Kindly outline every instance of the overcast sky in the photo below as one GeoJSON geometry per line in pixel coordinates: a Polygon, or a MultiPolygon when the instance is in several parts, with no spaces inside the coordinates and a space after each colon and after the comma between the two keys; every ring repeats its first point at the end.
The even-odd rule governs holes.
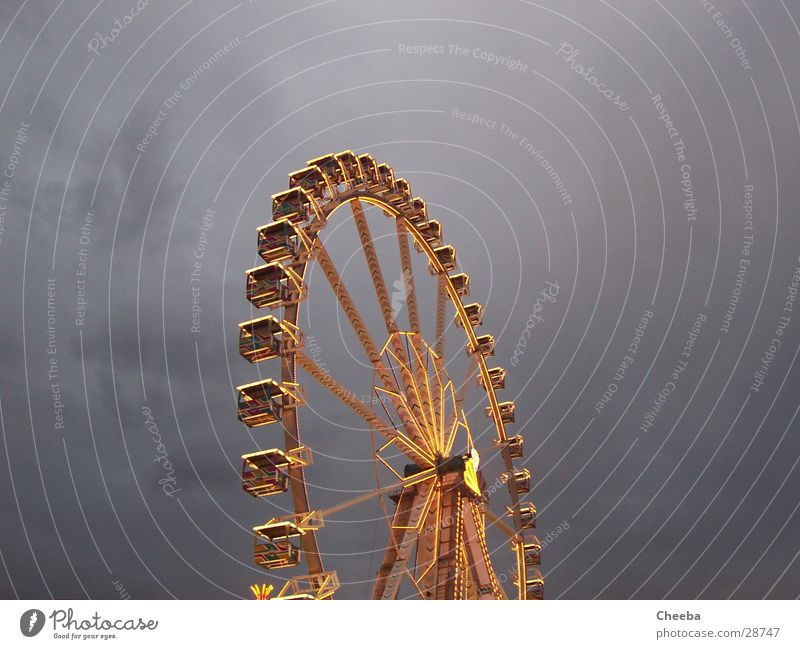
{"type": "MultiPolygon", "coordinates": [[[[800,341],[800,237],[799,2],[641,2],[637,0],[533,2],[178,1],[88,0],[56,4],[11,0],[0,4],[0,243],[2,314],[0,490],[0,595],[6,598],[117,598],[119,584],[134,598],[246,598],[250,583],[283,579],[252,565],[250,528],[289,507],[289,497],[260,503],[241,492],[238,456],[280,442],[279,430],[248,430],[236,420],[234,386],[274,374],[274,366],[253,367],[238,356],[236,323],[254,316],[243,295],[245,269],[257,265],[255,228],[269,220],[270,195],[287,187],[287,174],[321,154],[350,149],[389,163],[423,197],[472,281],[472,299],[487,305],[482,330],[498,338],[494,363],[509,370],[503,399],[516,399],[516,432],[526,436],[524,465],[532,471],[547,598],[796,598],[800,593],[800,446],[798,345],[800,341]]],[[[304,438],[317,457],[309,475],[312,506],[324,509],[375,487],[369,435],[350,412],[308,383],[309,406],[301,411],[304,438]]],[[[377,501],[369,501],[333,519],[319,537],[327,565],[338,570],[345,597],[365,597],[382,556],[386,532],[377,501]]],[[[319,346],[318,359],[359,394],[369,393],[372,375],[318,268],[313,270],[302,322],[319,346]]],[[[379,341],[381,318],[352,226],[343,218],[326,229],[326,241],[379,341]]],[[[388,283],[400,279],[390,235],[378,243],[388,283]]],[[[513,563],[502,536],[492,530],[488,541],[500,574],[513,563]]],[[[370,211],[376,237],[389,222],[370,211]]],[[[487,424],[476,401],[475,430],[487,424]]]]}

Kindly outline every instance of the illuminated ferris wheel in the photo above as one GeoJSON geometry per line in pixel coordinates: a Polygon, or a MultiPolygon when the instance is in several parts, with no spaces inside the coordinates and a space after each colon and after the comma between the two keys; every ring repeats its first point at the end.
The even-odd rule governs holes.
{"type": "MultiPolygon", "coordinates": [[[[384,496],[392,503],[383,558],[371,587],[372,599],[395,599],[403,584],[411,584],[411,592],[422,599],[542,599],[543,581],[539,570],[541,545],[534,534],[537,508],[525,499],[531,480],[529,469],[515,467],[514,460],[522,457],[522,435],[507,435],[506,425],[514,422],[514,403],[497,398],[505,383],[505,369],[486,364],[495,349],[493,336],[475,331],[482,323],[483,306],[465,301],[470,291],[469,275],[458,271],[454,247],[443,244],[441,223],[428,218],[425,201],[412,195],[409,183],[371,157],[347,151],[318,158],[289,176],[289,189],[272,197],[273,222],[258,228],[258,253],[265,263],[247,271],[246,296],[255,308],[272,309],[272,314],[239,324],[239,353],[251,363],[273,360],[281,375],[238,387],[240,421],[251,427],[270,425],[283,432],[282,446],[243,455],[242,483],[245,491],[258,498],[291,493],[291,514],[270,519],[254,529],[254,562],[267,570],[290,569],[301,574],[289,578],[276,597],[287,599],[325,599],[333,596],[340,584],[336,572],[325,569],[318,539],[329,510],[312,510],[305,478],[312,461],[311,446],[301,438],[298,410],[307,402],[301,379],[317,382],[363,420],[382,441],[375,447],[374,462],[391,481],[365,497],[384,496]],[[305,347],[306,337],[300,326],[300,306],[308,297],[309,271],[314,261],[319,265],[372,370],[373,399],[367,405],[342,377],[320,365],[305,347]],[[375,338],[320,236],[328,221],[350,211],[377,300],[384,331],[375,338]],[[405,312],[401,320],[397,307],[397,290],[390,293],[367,216],[373,212],[388,217],[397,240],[397,282],[405,312]],[[515,558],[510,580],[496,575],[487,541],[486,519],[493,528],[503,533],[515,558]],[[426,298],[431,305],[427,330],[422,312],[426,298]],[[498,479],[489,487],[486,474],[493,466],[498,479]],[[507,594],[502,583],[514,584],[515,592],[507,594]],[[422,262],[430,273],[414,273],[422,262]],[[421,295],[423,285],[430,285],[429,296],[421,295]],[[458,380],[449,377],[458,367],[458,380]]],[[[332,509],[338,510],[365,499],[363,495],[332,509]]]]}

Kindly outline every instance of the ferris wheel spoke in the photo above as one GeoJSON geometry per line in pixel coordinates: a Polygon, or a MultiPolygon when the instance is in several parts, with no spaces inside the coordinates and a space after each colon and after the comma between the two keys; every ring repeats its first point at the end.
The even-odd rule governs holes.
{"type": "Polygon", "coordinates": [[[446,414],[443,406],[446,402],[446,391],[451,382],[448,378],[445,382],[441,377],[447,377],[444,367],[444,363],[443,359],[435,355],[428,354],[426,360],[430,360],[439,379],[433,390],[431,405],[432,410],[437,415],[438,440],[439,448],[444,448],[446,439],[446,414]]]}
{"type": "MultiPolygon", "coordinates": [[[[415,334],[412,338],[412,346],[416,355],[415,376],[416,381],[420,386],[424,381],[430,389],[430,383],[426,380],[427,374],[427,357],[424,365],[421,357],[427,353],[422,341],[421,327],[415,288],[414,276],[406,227],[402,218],[395,219],[401,263],[402,279],[405,291],[406,303],[411,331],[415,334]]],[[[436,429],[436,418],[432,410],[432,401],[429,389],[422,393],[422,405],[423,411],[431,414],[430,419],[436,429]]]]}
{"type": "MultiPolygon", "coordinates": [[[[324,246],[318,239],[316,244],[317,250],[317,260],[350,322],[353,329],[360,341],[368,358],[375,368],[383,386],[394,395],[392,376],[382,360],[381,353],[376,346],[358,310],[324,246]]],[[[395,396],[392,401],[410,438],[417,444],[421,446],[427,446],[424,435],[415,421],[405,401],[395,396]]]]}
{"type": "Polygon", "coordinates": [[[438,280],[436,311],[436,333],[434,351],[438,354],[440,358],[444,358],[445,346],[445,326],[446,308],[448,296],[447,297],[446,279],[440,274],[438,280]]]}
{"type": "Polygon", "coordinates": [[[433,378],[429,373],[428,354],[419,334],[411,335],[412,341],[411,349],[407,351],[413,359],[415,381],[422,405],[422,409],[427,425],[428,434],[431,444],[438,448],[439,427],[436,414],[432,407],[433,395],[436,390],[437,385],[441,384],[441,377],[435,364],[433,378]]]}
{"type": "Polygon", "coordinates": [[[398,447],[406,453],[409,457],[422,466],[427,466],[433,464],[433,456],[396,428],[375,415],[366,405],[360,402],[353,393],[338,382],[311,359],[298,350],[296,354],[297,361],[302,369],[346,405],[374,429],[389,440],[393,440],[398,447]]]}
{"type": "Polygon", "coordinates": [[[369,360],[374,364],[380,364],[380,354],[358,310],[323,244],[317,239],[317,260],[322,268],[329,283],[350,322],[353,329],[360,341],[369,360]]]}
{"type": "Polygon", "coordinates": [[[405,290],[406,304],[411,330],[417,334],[421,334],[421,328],[415,286],[413,268],[411,262],[410,249],[407,231],[402,218],[395,219],[399,247],[403,282],[405,290]]]}
{"type": "MultiPolygon", "coordinates": [[[[451,397],[454,403],[454,407],[443,430],[445,435],[445,448],[452,449],[457,434],[461,426],[457,416],[463,412],[463,405],[471,387],[477,376],[479,368],[478,363],[475,356],[471,356],[462,381],[454,391],[451,383],[451,397]]],[[[469,434],[469,428],[465,425],[467,431],[469,434]]]]}
{"type": "MultiPolygon", "coordinates": [[[[425,399],[427,382],[428,378],[426,373],[420,373],[418,367],[414,365],[414,371],[392,350],[384,348],[384,354],[388,361],[388,365],[398,387],[398,391],[394,393],[397,398],[406,400],[415,424],[422,435],[428,449],[433,453],[436,447],[434,436],[434,420],[429,418],[429,413],[425,399]],[[405,390],[401,393],[402,388],[394,370],[396,366],[401,376],[405,377],[408,382],[405,386],[405,390]],[[419,408],[421,402],[425,407],[419,408]]],[[[405,336],[395,335],[392,337],[398,339],[405,336]]]]}
{"type": "Polygon", "coordinates": [[[402,487],[402,483],[396,483],[363,493],[353,498],[328,508],[320,511],[320,515],[325,519],[332,514],[340,512],[364,502],[372,498],[378,497],[389,492],[402,487]]]}
{"type": "Polygon", "coordinates": [[[479,371],[479,367],[477,357],[473,355],[469,357],[468,366],[465,372],[464,378],[456,390],[456,399],[458,407],[462,408],[472,386],[476,381],[479,371]]]}
{"type": "Polygon", "coordinates": [[[515,539],[517,536],[517,532],[500,517],[495,514],[489,509],[487,507],[485,514],[486,518],[488,518],[493,525],[497,527],[500,531],[510,539],[515,539]]]}
{"type": "MultiPolygon", "coordinates": [[[[386,285],[371,233],[361,204],[357,199],[350,201],[350,205],[362,247],[367,263],[393,351],[397,359],[403,384],[403,389],[406,394],[409,405],[417,420],[425,417],[426,404],[421,401],[419,392],[415,388],[415,382],[407,368],[410,363],[409,356],[399,337],[395,335],[399,330],[386,285]]],[[[420,377],[416,376],[416,384],[420,377]]]]}
{"type": "MultiPolygon", "coordinates": [[[[363,250],[374,286],[376,294],[382,313],[388,335],[397,332],[398,328],[381,267],[375,249],[374,244],[364,211],[359,201],[356,199],[349,202],[363,250]]],[[[401,347],[396,346],[398,355],[403,356],[404,352],[401,347]]]]}
{"type": "MultiPolygon", "coordinates": [[[[425,426],[421,424],[410,409],[406,408],[406,412],[410,416],[413,423],[421,433],[426,455],[431,458],[435,458],[435,445],[432,444],[427,430],[425,426]]],[[[379,397],[385,394],[392,403],[406,403],[404,393],[387,390],[379,386],[374,386],[375,393],[378,393],[379,401],[390,420],[392,419],[384,401],[379,397]]]]}

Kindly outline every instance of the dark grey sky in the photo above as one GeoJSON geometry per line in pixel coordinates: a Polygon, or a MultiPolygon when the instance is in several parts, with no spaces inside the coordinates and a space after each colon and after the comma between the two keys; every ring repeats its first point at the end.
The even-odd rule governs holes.
{"type": "MultiPolygon", "coordinates": [[[[238,456],[277,441],[277,431],[250,431],[236,421],[233,387],[264,374],[237,355],[236,323],[251,317],[243,292],[243,270],[256,264],[255,228],[268,220],[269,195],[286,188],[287,174],[323,153],[351,148],[390,163],[427,202],[472,279],[474,299],[488,305],[483,328],[497,337],[496,363],[509,370],[504,398],[517,400],[517,430],[526,435],[525,465],[533,471],[547,598],[796,598],[800,593],[800,442],[798,357],[800,306],[794,300],[800,280],[799,103],[800,4],[796,2],[590,2],[266,2],[148,2],[128,0],[0,4],[0,290],[3,296],[0,475],[0,596],[115,598],[117,581],[135,598],[220,598],[245,596],[252,581],[279,581],[251,564],[249,528],[286,507],[289,501],[256,502],[239,489],[238,456]],[[199,329],[193,333],[191,274],[199,251],[199,329]],[[155,419],[170,473],[161,461],[145,413],[155,419]],[[556,300],[536,305],[548,281],[559,285],[556,300]]],[[[368,436],[338,403],[309,386],[311,406],[301,412],[304,432],[318,459],[310,473],[313,506],[325,508],[374,486],[368,436]]],[[[320,535],[327,564],[339,570],[345,597],[364,597],[380,560],[386,529],[375,501],[341,513],[320,535]]],[[[321,360],[357,390],[368,391],[371,377],[321,275],[315,270],[304,324],[319,343],[321,360]]],[[[377,333],[379,318],[352,231],[343,226],[325,235],[377,333]]],[[[489,535],[500,573],[511,566],[501,535],[489,535]]],[[[388,238],[378,245],[387,263],[395,252],[388,238]]],[[[370,215],[378,232],[384,217],[370,215]]]]}

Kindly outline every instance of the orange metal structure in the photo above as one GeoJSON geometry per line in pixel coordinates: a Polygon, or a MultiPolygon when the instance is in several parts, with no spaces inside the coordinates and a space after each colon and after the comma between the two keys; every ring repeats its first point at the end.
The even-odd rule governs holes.
{"type": "MultiPolygon", "coordinates": [[[[410,583],[415,594],[424,599],[542,599],[544,582],[539,571],[541,546],[532,532],[536,525],[536,506],[522,499],[531,488],[531,471],[514,465],[523,455],[521,435],[508,435],[505,427],[515,421],[515,402],[498,400],[497,392],[505,387],[506,373],[502,367],[488,367],[486,359],[494,354],[495,337],[477,332],[486,314],[481,303],[461,301],[470,293],[469,275],[458,271],[456,249],[442,241],[443,225],[429,218],[425,201],[412,195],[410,183],[370,156],[346,151],[317,158],[289,176],[289,189],[272,197],[273,222],[258,229],[258,252],[266,264],[247,271],[246,296],[256,308],[270,308],[274,314],[239,324],[240,354],[251,363],[273,360],[280,365],[280,380],[268,379],[239,387],[239,419],[250,427],[279,423],[286,451],[276,448],[243,455],[242,488],[255,497],[270,497],[290,493],[292,515],[274,519],[254,529],[254,561],[267,570],[304,565],[305,574],[289,579],[273,599],[329,599],[340,585],[336,572],[325,570],[317,539],[323,515],[310,509],[305,473],[311,458],[302,442],[297,411],[304,403],[298,367],[338,398],[384,439],[374,459],[397,479],[389,498],[396,504],[389,525],[389,539],[370,594],[376,599],[396,599],[402,583],[410,583]],[[306,353],[299,325],[300,304],[307,298],[306,272],[312,262],[320,266],[373,369],[375,394],[387,418],[367,407],[344,385],[306,353]],[[506,593],[492,565],[486,535],[489,500],[463,400],[470,384],[479,386],[495,436],[492,453],[503,466],[509,524],[502,523],[515,558],[514,593],[506,593]],[[350,207],[386,330],[385,344],[377,345],[319,235],[338,207],[350,207]],[[409,326],[399,327],[363,205],[373,205],[396,223],[403,294],[409,326]],[[435,338],[430,346],[423,336],[409,241],[423,258],[436,284],[435,338]],[[446,310],[450,307],[469,369],[467,379],[458,385],[449,378],[445,358],[446,310]],[[408,463],[400,469],[392,459],[400,456],[408,463]]],[[[255,595],[270,595],[264,588],[253,588],[255,595]]]]}

